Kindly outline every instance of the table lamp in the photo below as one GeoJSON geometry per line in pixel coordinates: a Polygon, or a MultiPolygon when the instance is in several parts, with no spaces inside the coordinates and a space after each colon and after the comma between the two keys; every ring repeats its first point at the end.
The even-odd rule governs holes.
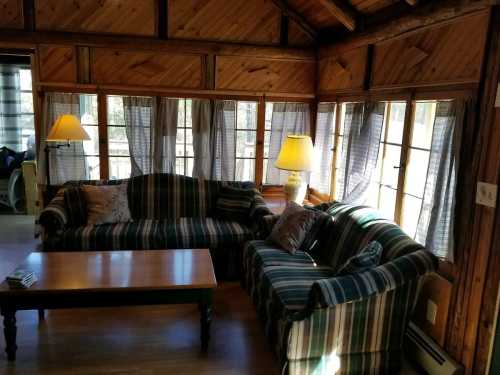
{"type": "Polygon", "coordinates": [[[314,153],[312,141],[310,137],[305,135],[288,135],[282,146],[275,165],[279,169],[286,170],[291,172],[287,182],[284,187],[288,201],[293,201],[299,204],[302,204],[305,194],[305,190],[306,186],[303,183],[299,172],[312,171],[314,153]]]}
{"type": "Polygon", "coordinates": [[[51,183],[50,180],[50,163],[49,154],[51,149],[58,149],[64,147],[70,147],[70,142],[75,141],[91,140],[88,134],[82,126],[79,120],[76,116],[69,114],[63,114],[57,118],[48,135],[46,141],[47,143],[45,147],[47,184],[47,192],[50,188],[51,183]],[[63,144],[57,144],[51,145],[47,142],[66,142],[63,144]]]}

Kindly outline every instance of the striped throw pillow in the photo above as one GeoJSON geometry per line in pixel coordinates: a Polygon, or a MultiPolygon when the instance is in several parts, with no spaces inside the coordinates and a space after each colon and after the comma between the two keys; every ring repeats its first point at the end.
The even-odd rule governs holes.
{"type": "Polygon", "coordinates": [[[337,275],[343,275],[359,273],[366,271],[375,267],[379,265],[383,249],[381,244],[376,241],[372,241],[367,245],[356,255],[348,259],[346,263],[339,269],[337,275]]]}
{"type": "Polygon", "coordinates": [[[254,201],[255,193],[253,189],[243,189],[226,186],[222,186],[219,191],[218,198],[216,204],[216,217],[225,220],[244,222],[248,222],[249,218],[250,210],[254,201]]]}
{"type": "Polygon", "coordinates": [[[78,227],[85,226],[87,222],[87,206],[85,197],[80,187],[76,186],[70,186],[64,190],[64,200],[65,204],[68,214],[68,227],[78,227]]]}

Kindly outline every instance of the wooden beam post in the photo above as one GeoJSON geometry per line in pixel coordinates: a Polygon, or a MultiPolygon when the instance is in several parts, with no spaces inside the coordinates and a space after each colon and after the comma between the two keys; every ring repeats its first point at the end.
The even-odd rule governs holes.
{"type": "Polygon", "coordinates": [[[109,154],[108,143],[107,120],[107,96],[103,93],[99,92],[98,95],[98,123],[99,145],[100,174],[100,179],[109,179],[109,154]]]}
{"type": "Polygon", "coordinates": [[[347,7],[345,3],[338,0],[319,0],[319,4],[320,3],[337,19],[348,29],[353,32],[356,28],[356,21],[357,15],[354,10],[347,7]]]}
{"type": "Polygon", "coordinates": [[[264,148],[265,126],[265,105],[266,107],[265,99],[262,95],[259,99],[257,109],[257,141],[256,145],[255,178],[255,183],[257,187],[261,187],[263,182],[263,176],[264,168],[263,170],[264,148]]]}
{"type": "Polygon", "coordinates": [[[286,16],[290,19],[296,22],[298,25],[311,39],[316,40],[318,35],[316,29],[312,26],[310,24],[301,14],[292,9],[286,1],[282,0],[272,0],[273,4],[274,4],[284,13],[282,14],[286,16]]]}

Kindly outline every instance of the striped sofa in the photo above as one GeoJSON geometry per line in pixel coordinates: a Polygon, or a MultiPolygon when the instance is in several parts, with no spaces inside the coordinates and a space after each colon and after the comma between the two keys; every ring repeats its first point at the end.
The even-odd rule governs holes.
{"type": "Polygon", "coordinates": [[[259,218],[270,213],[261,195],[252,182],[224,182],[205,180],[171,174],[151,174],[131,178],[126,180],[75,181],[66,183],[41,213],[39,221],[44,231],[43,251],[60,250],[121,250],[187,248],[211,248],[217,271],[235,273],[241,263],[241,254],[244,242],[257,238],[259,218]],[[128,183],[128,200],[133,222],[93,226],[86,226],[86,212],[78,203],[82,198],[65,195],[65,191],[72,187],[84,184],[101,185],[114,185],[128,183]],[[219,190],[224,185],[245,188],[254,188],[255,198],[247,223],[216,219],[215,208],[219,190]]]}
{"type": "MultiPolygon", "coordinates": [[[[314,208],[322,211],[301,249],[293,255],[263,240],[249,241],[245,247],[243,256],[246,287],[253,301],[271,344],[289,374],[369,374],[376,373],[393,374],[398,373],[401,362],[402,339],[417,296],[419,285],[424,275],[436,269],[437,261],[433,255],[406,235],[397,225],[384,219],[373,209],[334,202],[314,208]],[[380,265],[362,273],[336,276],[336,271],[353,255],[371,241],[377,241],[384,247],[380,265]]],[[[276,221],[271,217],[266,217],[265,221],[272,223],[276,221]]]]}

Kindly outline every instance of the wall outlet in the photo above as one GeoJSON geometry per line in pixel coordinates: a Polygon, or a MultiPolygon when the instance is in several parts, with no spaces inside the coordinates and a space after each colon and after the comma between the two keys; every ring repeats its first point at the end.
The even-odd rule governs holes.
{"type": "Polygon", "coordinates": [[[483,182],[478,182],[477,186],[476,199],[476,203],[482,205],[489,207],[496,207],[496,202],[498,186],[497,185],[483,182]]]}
{"type": "Polygon", "coordinates": [[[437,311],[438,308],[435,302],[429,299],[427,302],[427,306],[426,317],[427,321],[434,325],[436,321],[437,311]]]}

